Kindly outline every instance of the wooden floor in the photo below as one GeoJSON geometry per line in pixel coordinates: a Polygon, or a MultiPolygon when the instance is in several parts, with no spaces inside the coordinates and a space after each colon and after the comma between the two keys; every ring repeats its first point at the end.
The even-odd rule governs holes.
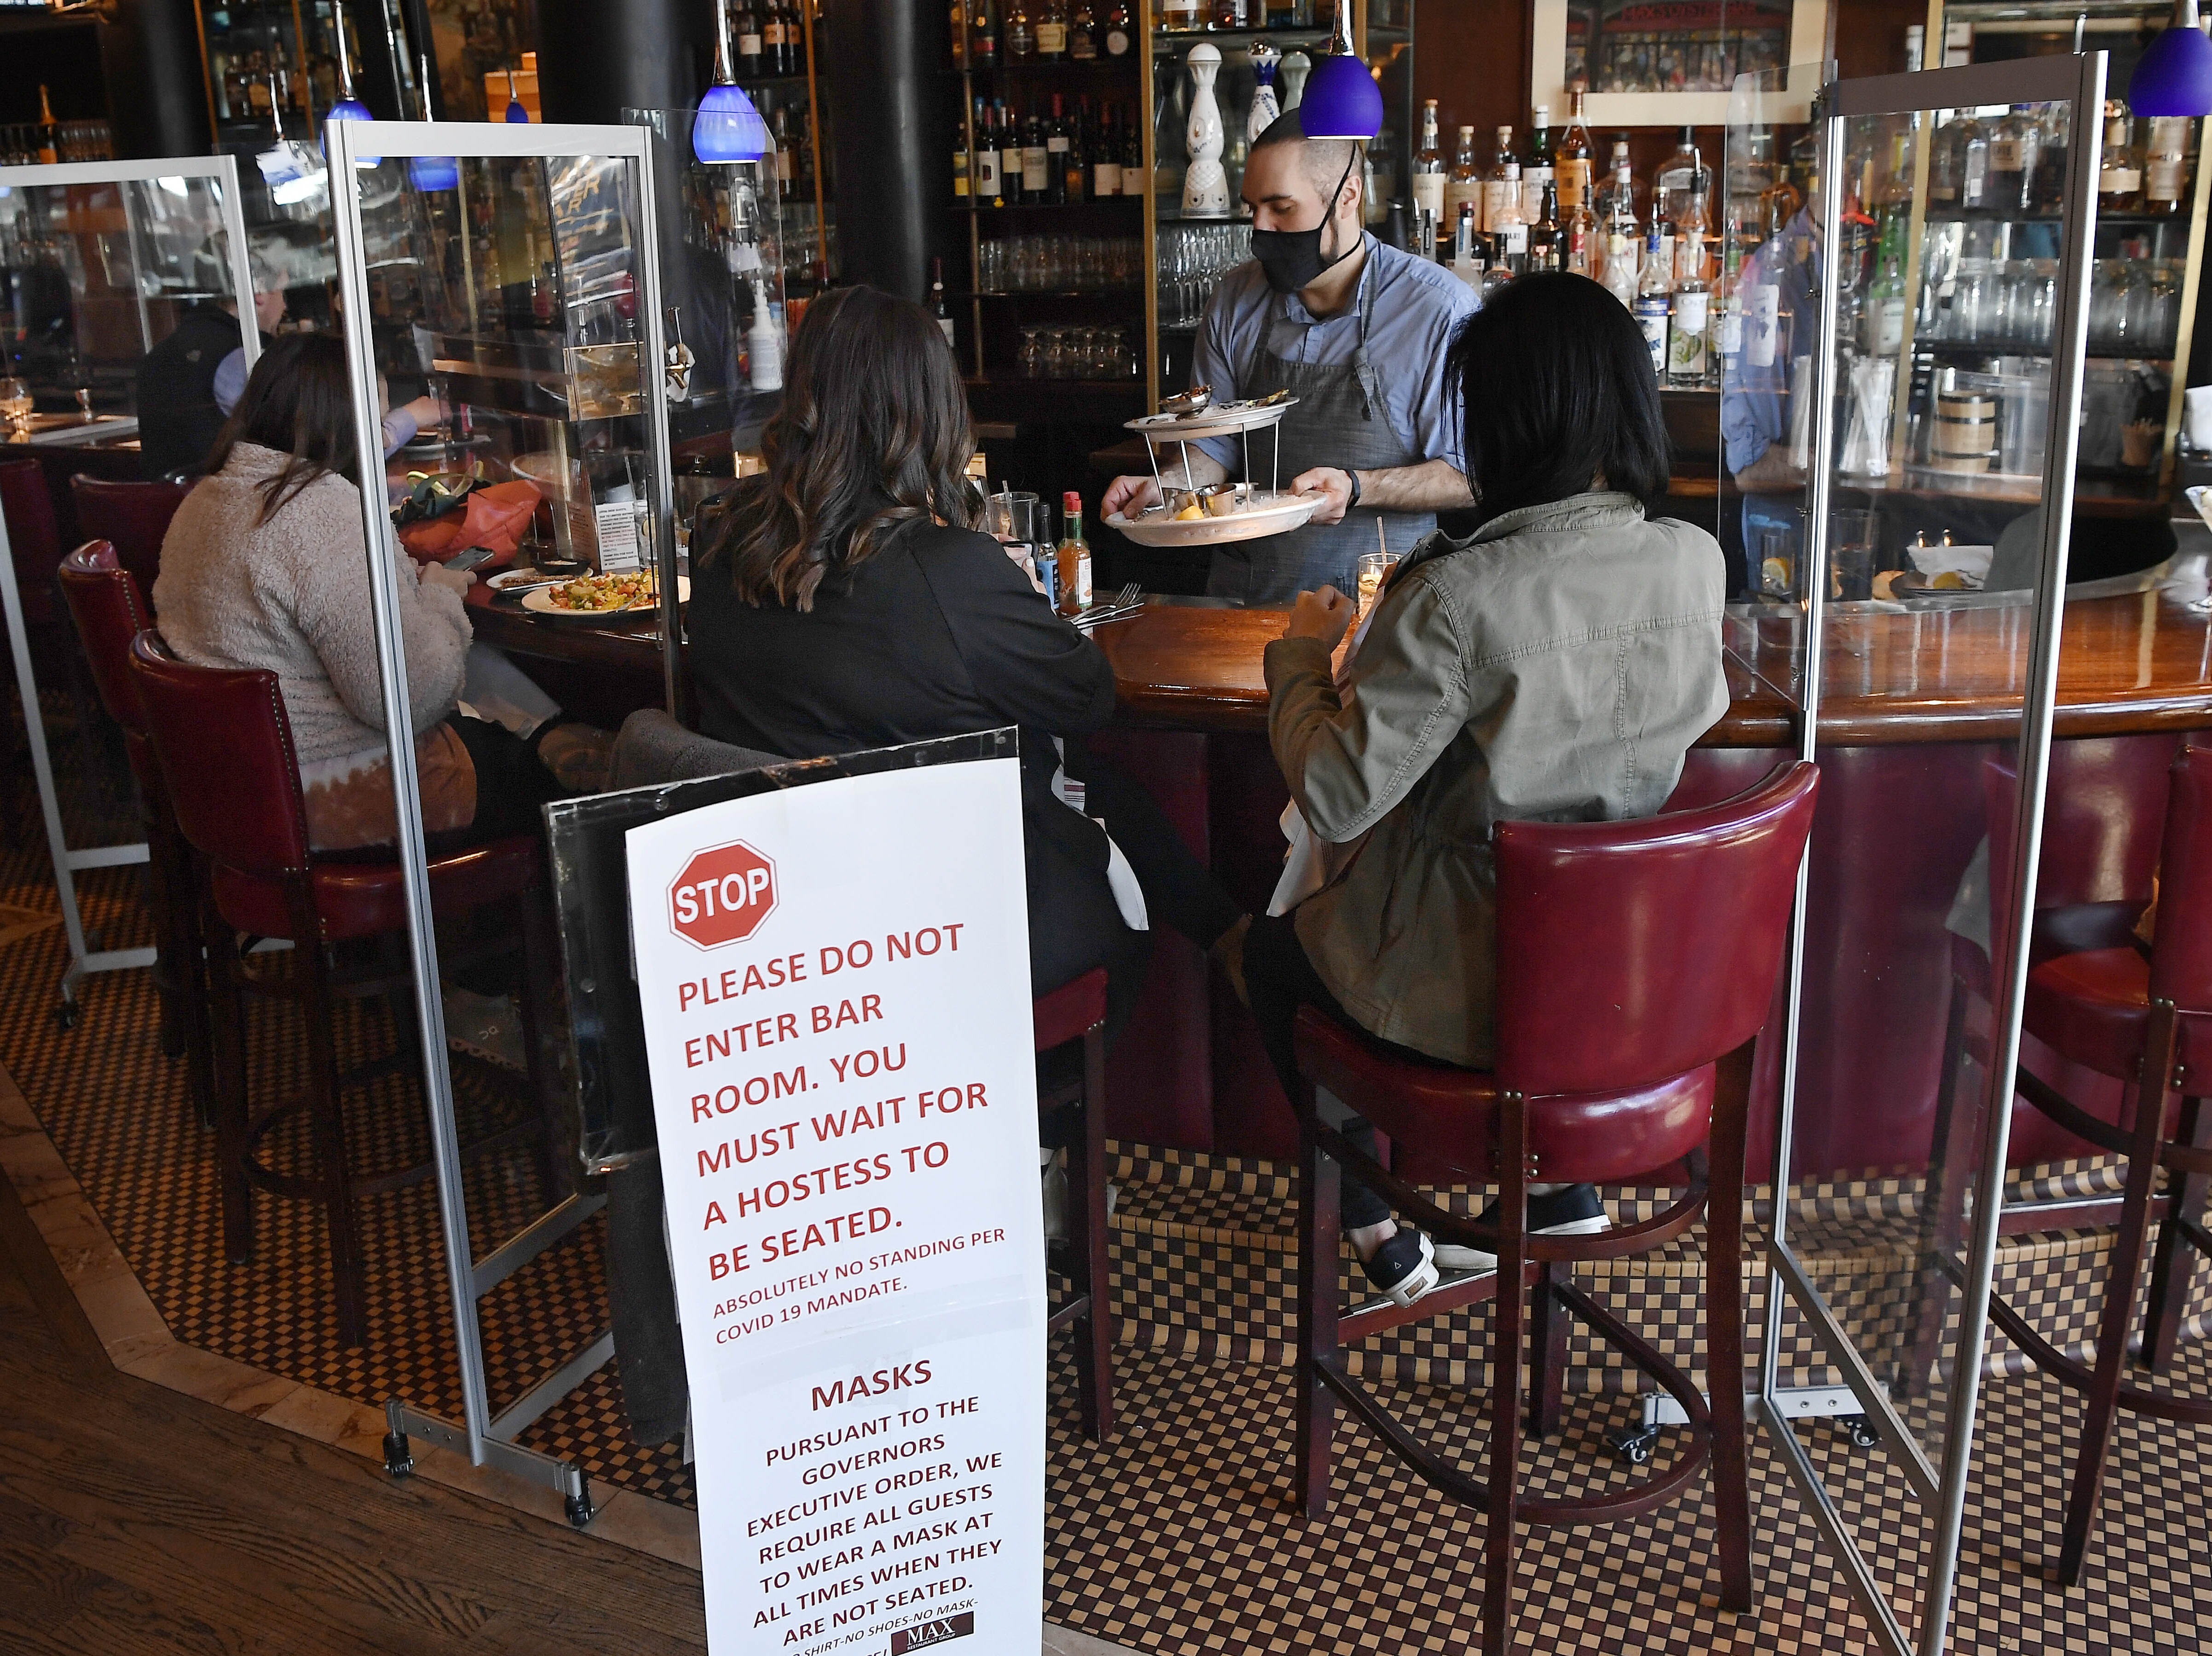
{"type": "Polygon", "coordinates": [[[368,1462],[113,1370],[6,1181],[0,1180],[0,1651],[33,1656],[154,1652],[308,1653],[509,1652],[549,1656],[704,1651],[700,1579],[690,1571],[418,1480],[396,1483],[368,1462]]]}

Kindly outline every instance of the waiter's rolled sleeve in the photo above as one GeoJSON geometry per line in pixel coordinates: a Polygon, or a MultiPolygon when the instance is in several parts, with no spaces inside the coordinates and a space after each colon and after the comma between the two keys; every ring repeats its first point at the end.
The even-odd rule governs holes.
{"type": "MultiPolygon", "coordinates": [[[[1231,270],[1208,302],[1194,347],[1191,384],[1212,385],[1217,402],[1249,394],[1240,382],[1272,320],[1289,318],[1276,332],[1275,349],[1288,360],[1316,366],[1340,366],[1357,355],[1361,312],[1372,291],[1374,307],[1367,352],[1380,380],[1383,406],[1379,411],[1421,460],[1443,459],[1464,472],[1459,423],[1453,415],[1443,372],[1444,354],[1458,325],[1478,307],[1473,290],[1443,267],[1367,237],[1368,258],[1353,304],[1343,313],[1316,323],[1296,295],[1273,294],[1255,261],[1231,270]]],[[[1241,470],[1244,443],[1231,436],[1196,442],[1195,446],[1237,474],[1241,470]]],[[[1267,465],[1266,439],[1252,439],[1255,470],[1267,465]]]]}

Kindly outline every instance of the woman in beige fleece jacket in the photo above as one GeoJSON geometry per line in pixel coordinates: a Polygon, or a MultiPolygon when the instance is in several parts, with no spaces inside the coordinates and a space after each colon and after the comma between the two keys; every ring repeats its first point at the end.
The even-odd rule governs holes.
{"type": "MultiPolygon", "coordinates": [[[[283,336],[262,355],[209,460],[209,473],[182,502],[166,535],[154,597],[162,636],[184,661],[214,666],[267,670],[276,674],[300,766],[312,846],[324,852],[391,843],[397,829],[358,490],[355,482],[351,411],[342,345],[334,335],[283,336]]],[[[474,577],[409,559],[394,550],[400,569],[399,610],[426,831],[447,835],[444,846],[534,829],[538,805],[562,792],[530,742],[456,712],[473,631],[461,597],[474,577]]]]}
{"type": "MultiPolygon", "coordinates": [[[[1354,610],[1334,588],[1301,594],[1283,637],[1266,650],[1271,745],[1310,834],[1330,846],[1328,874],[1292,912],[1254,921],[1243,957],[1251,1006],[1286,1088],[1294,1081],[1290,1029],[1300,1004],[1314,1004],[1412,1059],[1486,1069],[1492,1063],[1496,971],[1491,831],[1498,821],[1607,821],[1656,815],[1678,780],[1687,749],[1727,708],[1720,634],[1726,575],[1720,546],[1700,528],[1650,514],[1668,485],[1667,440],[1648,350],[1631,316],[1597,283],[1565,274],[1522,277],[1461,326],[1443,369],[1461,399],[1468,471],[1484,523],[1463,543],[1432,534],[1396,567],[1340,679],[1330,658],[1354,610]]],[[[1346,1179],[1343,1222],[1371,1281],[1402,1304],[1428,1290],[1443,1269],[1493,1270],[1494,1259],[1397,1226],[1381,1196],[1346,1179]]],[[[1534,1186],[1528,1210],[1531,1231],[1583,1232],[1606,1225],[1594,1188],[1534,1186]]]]}

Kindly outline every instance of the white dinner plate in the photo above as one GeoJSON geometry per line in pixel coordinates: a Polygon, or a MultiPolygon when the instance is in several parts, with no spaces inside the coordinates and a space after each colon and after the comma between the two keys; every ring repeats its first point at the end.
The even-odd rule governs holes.
{"type": "Polygon", "coordinates": [[[1219,517],[1209,516],[1193,520],[1175,520],[1159,510],[1131,520],[1116,513],[1103,521],[1136,543],[1150,547],[1173,548],[1229,543],[1281,534],[1304,525],[1328,497],[1321,493],[1296,494],[1285,491],[1259,491],[1250,508],[1219,517]]]}
{"type": "MultiPolygon", "coordinates": [[[[565,609],[552,604],[550,587],[540,587],[525,593],[521,601],[524,608],[533,614],[572,621],[605,621],[650,613],[658,607],[657,598],[615,610],[583,610],[565,609]]],[[[677,595],[679,604],[688,601],[690,585],[688,577],[678,577],[677,595]]]]}

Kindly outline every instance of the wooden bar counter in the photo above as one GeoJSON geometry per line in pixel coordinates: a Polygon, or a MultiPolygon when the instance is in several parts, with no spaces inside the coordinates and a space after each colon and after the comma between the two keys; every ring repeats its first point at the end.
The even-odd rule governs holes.
{"type": "MultiPolygon", "coordinates": [[[[1950,986],[1946,913],[1984,830],[1982,760],[2017,732],[2033,612],[2022,603],[1990,593],[1909,610],[1838,605],[1830,615],[1820,725],[1824,782],[1814,838],[1800,1075],[1799,1174],[1912,1166],[1926,1156],[1950,986]]],[[[1267,745],[1263,647],[1283,630],[1284,611],[1227,610],[1170,599],[1099,634],[1120,682],[1121,719],[1093,743],[1139,777],[1241,904],[1264,911],[1281,864],[1280,814],[1288,796],[1267,745]]],[[[1193,946],[1162,933],[1138,1017],[1115,1048],[1109,1080],[1112,1131],[1151,1143],[1273,1156],[1294,1149],[1292,1122],[1246,1015],[1193,946]]],[[[2187,731],[2212,726],[2212,617],[2200,611],[2212,533],[2180,524],[2182,550],[2159,573],[2074,588],[2065,609],[2057,737],[2173,743],[2187,731]]],[[[1725,627],[1731,707],[1692,753],[1684,792],[1710,800],[1752,784],[1794,746],[1792,671],[1802,650],[1802,616],[1738,606],[1725,627]]],[[[659,698],[659,654],[651,625],[541,621],[472,592],[478,638],[508,650],[578,716],[607,723],[659,698]]],[[[2015,1120],[2014,1159],[2025,1162],[2086,1149],[2031,1113],[2015,1120]]],[[[2094,1095],[2094,1079],[2045,1070],[2054,1080],[2094,1095]]]]}

